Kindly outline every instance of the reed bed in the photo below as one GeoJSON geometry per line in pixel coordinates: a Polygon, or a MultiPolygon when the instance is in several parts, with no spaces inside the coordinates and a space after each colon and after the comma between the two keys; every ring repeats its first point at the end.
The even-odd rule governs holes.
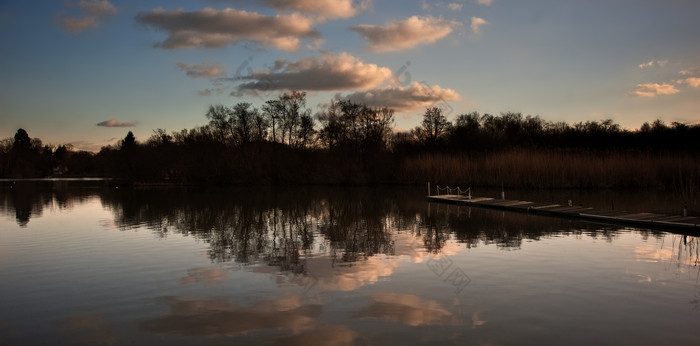
{"type": "Polygon", "coordinates": [[[419,183],[430,181],[439,184],[447,184],[491,187],[542,188],[666,188],[695,200],[700,183],[700,161],[692,155],[685,155],[615,152],[598,153],[585,151],[552,150],[546,151],[525,149],[500,152],[489,154],[455,154],[431,153],[405,158],[398,179],[407,183],[419,183]]]}

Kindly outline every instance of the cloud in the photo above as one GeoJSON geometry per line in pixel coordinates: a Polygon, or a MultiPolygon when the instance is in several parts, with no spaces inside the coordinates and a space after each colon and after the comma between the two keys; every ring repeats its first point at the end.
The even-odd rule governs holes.
{"type": "MultiPolygon", "coordinates": [[[[345,18],[350,18],[369,8],[372,4],[372,0],[260,0],[260,2],[280,12],[299,12],[313,16],[318,20],[345,18]]],[[[250,0],[206,0],[210,3],[230,3],[235,4],[250,3],[250,0]]]]}
{"type": "Polygon", "coordinates": [[[90,16],[79,18],[64,15],[60,17],[60,25],[61,29],[73,32],[77,34],[85,30],[99,27],[99,22],[96,17],[90,16]]]}
{"type": "Polygon", "coordinates": [[[651,60],[651,61],[639,64],[639,68],[644,68],[653,66],[654,62],[654,60],[651,60]]]}
{"type": "Polygon", "coordinates": [[[95,152],[99,152],[103,146],[105,146],[116,140],[116,137],[111,139],[107,140],[102,143],[97,143],[86,141],[80,140],[71,142],[68,144],[72,145],[75,150],[84,151],[95,152]]]}
{"type": "Polygon", "coordinates": [[[472,29],[473,33],[477,35],[481,33],[481,27],[490,23],[482,18],[476,17],[472,17],[471,20],[470,28],[472,29]]]}
{"type": "Polygon", "coordinates": [[[213,94],[211,93],[215,93],[218,95],[223,95],[227,88],[223,87],[225,88],[209,88],[199,91],[199,95],[202,96],[209,96],[213,94]]]}
{"type": "Polygon", "coordinates": [[[401,21],[395,21],[389,22],[384,26],[378,26],[366,24],[355,26],[350,29],[358,33],[369,42],[369,47],[372,51],[379,52],[383,52],[396,51],[415,47],[420,44],[432,43],[446,36],[451,33],[453,29],[461,25],[459,22],[430,16],[425,17],[413,16],[401,21]]]}
{"type": "Polygon", "coordinates": [[[84,11],[96,16],[116,15],[118,11],[115,6],[111,4],[108,0],[101,0],[103,1],[95,0],[88,1],[82,0],[78,3],[78,7],[84,11]]]}
{"type": "Polygon", "coordinates": [[[82,0],[76,5],[80,9],[81,15],[79,16],[74,16],[63,14],[59,17],[59,26],[64,30],[71,31],[78,34],[87,29],[98,28],[100,24],[99,19],[106,16],[118,14],[118,9],[107,0],[98,1],[100,0],[82,0]]]}
{"type": "Polygon", "coordinates": [[[658,83],[646,83],[642,84],[638,84],[635,89],[633,93],[634,96],[645,97],[654,97],[660,95],[669,95],[674,94],[680,92],[677,88],[671,84],[665,83],[660,84],[658,83]]]}
{"type": "Polygon", "coordinates": [[[651,67],[655,65],[659,66],[660,67],[664,67],[668,64],[668,60],[650,60],[650,61],[643,63],[639,64],[638,67],[642,69],[651,67]]]}
{"type": "Polygon", "coordinates": [[[327,0],[323,1],[315,0],[263,0],[263,2],[280,11],[296,11],[314,15],[321,19],[350,18],[365,10],[371,5],[371,1],[367,0],[358,1],[348,0],[327,0]]]}
{"type": "Polygon", "coordinates": [[[169,11],[160,8],[151,11],[138,14],[135,19],[138,23],[166,31],[169,36],[155,46],[167,49],[186,48],[217,48],[244,42],[249,42],[286,51],[298,51],[302,39],[318,38],[321,34],[313,28],[314,21],[296,13],[286,15],[266,16],[253,12],[241,11],[229,8],[222,10],[207,8],[198,11],[186,12],[180,9],[169,11]]]}
{"type": "Polygon", "coordinates": [[[268,71],[255,71],[251,75],[234,78],[238,80],[252,80],[250,82],[239,85],[237,93],[251,91],[289,90],[295,89],[299,90],[320,91],[358,89],[366,89],[375,87],[392,78],[392,73],[390,69],[372,64],[367,64],[347,53],[334,54],[328,53],[314,58],[306,58],[293,62],[289,62],[283,59],[276,61],[273,68],[268,71]]]}
{"type": "Polygon", "coordinates": [[[691,87],[696,88],[700,88],[700,78],[696,77],[688,77],[690,78],[682,79],[677,81],[678,84],[685,84],[691,87]]]}
{"type": "Polygon", "coordinates": [[[477,0],[476,3],[480,5],[490,6],[492,4],[492,0],[477,0]]]}
{"type": "Polygon", "coordinates": [[[136,126],[137,122],[121,122],[114,119],[109,119],[111,120],[103,121],[101,122],[96,124],[97,126],[108,127],[132,127],[136,126]]]}
{"type": "Polygon", "coordinates": [[[219,65],[207,62],[197,65],[186,64],[178,61],[177,66],[180,70],[186,71],[186,76],[193,78],[212,78],[220,76],[225,72],[219,65]]]}
{"type": "Polygon", "coordinates": [[[372,107],[381,107],[385,106],[393,109],[397,112],[403,112],[421,110],[433,106],[438,106],[443,102],[460,100],[461,96],[453,89],[442,88],[437,85],[433,86],[429,86],[425,84],[415,82],[406,87],[391,87],[381,88],[360,92],[355,92],[344,96],[336,95],[337,99],[346,99],[372,107]]]}
{"type": "Polygon", "coordinates": [[[447,6],[450,10],[457,11],[461,11],[463,4],[455,3],[451,3],[447,4],[447,6]]]}

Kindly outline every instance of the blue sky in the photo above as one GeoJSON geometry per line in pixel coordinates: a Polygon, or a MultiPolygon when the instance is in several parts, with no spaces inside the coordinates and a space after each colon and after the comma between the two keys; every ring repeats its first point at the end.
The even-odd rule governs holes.
{"type": "Polygon", "coordinates": [[[20,126],[32,136],[53,144],[73,143],[79,149],[96,150],[125,136],[131,129],[139,140],[147,139],[154,129],[179,130],[206,124],[205,113],[209,105],[251,102],[256,106],[290,88],[307,91],[311,110],[336,98],[348,98],[373,105],[386,105],[397,109],[396,129],[416,127],[426,106],[442,105],[451,120],[459,114],[475,111],[497,114],[511,110],[553,121],[575,122],[610,118],[629,129],[657,119],[695,124],[700,120],[700,0],[467,0],[463,1],[299,0],[216,0],[182,1],[128,0],[0,1],[0,138],[11,137],[20,126]]]}

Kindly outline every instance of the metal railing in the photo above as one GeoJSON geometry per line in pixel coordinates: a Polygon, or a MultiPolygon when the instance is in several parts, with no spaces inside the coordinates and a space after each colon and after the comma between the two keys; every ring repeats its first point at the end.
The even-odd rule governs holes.
{"type": "Polygon", "coordinates": [[[436,185],[437,195],[441,195],[443,191],[445,195],[463,195],[467,196],[468,200],[472,198],[471,193],[471,188],[469,187],[464,190],[462,190],[459,186],[454,188],[447,186],[443,187],[437,186],[436,185]]]}

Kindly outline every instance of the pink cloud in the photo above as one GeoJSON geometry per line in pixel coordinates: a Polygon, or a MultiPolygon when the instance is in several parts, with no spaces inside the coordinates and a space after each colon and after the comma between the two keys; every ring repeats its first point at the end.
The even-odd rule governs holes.
{"type": "Polygon", "coordinates": [[[366,89],[375,87],[392,78],[392,73],[390,69],[372,64],[368,64],[347,53],[334,54],[328,53],[317,57],[303,59],[291,62],[284,60],[276,61],[273,68],[267,71],[257,71],[247,76],[243,76],[237,79],[252,81],[238,86],[238,90],[234,94],[257,91],[286,90],[290,89],[316,91],[360,89],[366,89]]]}
{"type": "Polygon", "coordinates": [[[674,94],[680,92],[677,88],[671,84],[665,83],[660,84],[658,83],[646,83],[642,84],[638,84],[635,89],[633,93],[634,96],[645,97],[653,97],[661,95],[669,95],[674,94]]]}
{"type": "Polygon", "coordinates": [[[412,48],[421,44],[432,43],[447,36],[457,27],[461,25],[459,22],[430,16],[425,17],[413,16],[401,21],[392,21],[383,26],[365,24],[352,27],[351,30],[358,32],[361,36],[369,42],[369,49],[376,52],[384,52],[395,51],[412,48]]]}
{"type": "Polygon", "coordinates": [[[167,11],[163,9],[158,9],[138,14],[135,19],[139,23],[168,32],[168,38],[155,46],[167,49],[184,48],[217,48],[244,42],[250,42],[286,51],[298,51],[302,39],[310,39],[317,38],[321,35],[311,26],[315,23],[310,19],[296,13],[287,15],[267,16],[253,12],[231,9],[217,10],[209,8],[197,11],[187,12],[180,10],[167,11]]]}

